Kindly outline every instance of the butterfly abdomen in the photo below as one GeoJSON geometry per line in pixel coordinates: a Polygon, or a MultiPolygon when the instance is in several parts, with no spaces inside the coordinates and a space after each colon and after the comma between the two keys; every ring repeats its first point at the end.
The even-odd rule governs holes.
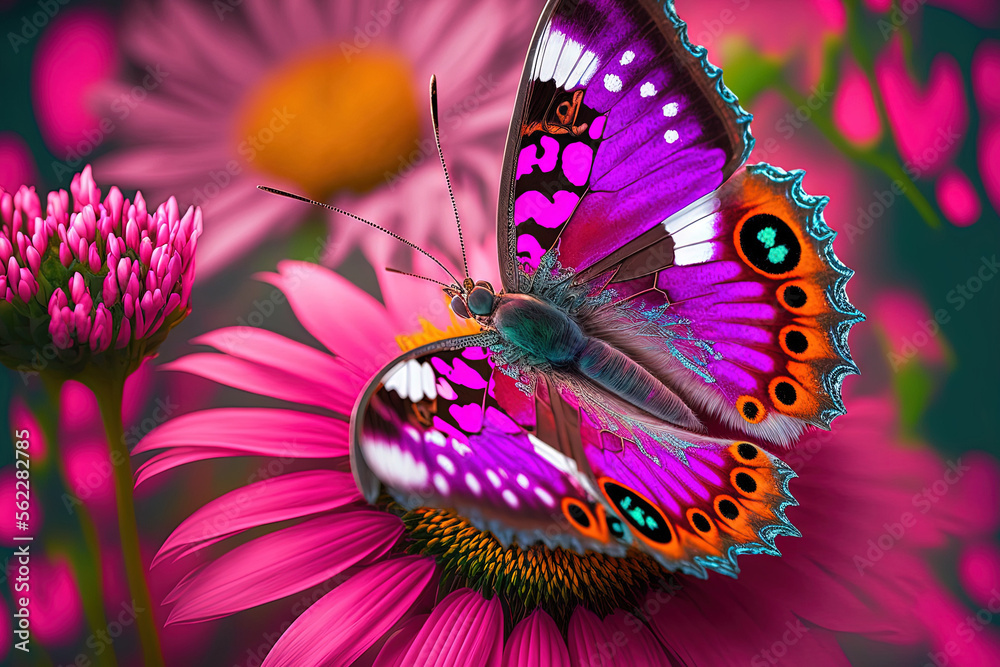
{"type": "Polygon", "coordinates": [[[577,365],[582,374],[605,389],[657,418],[689,429],[700,430],[700,422],[684,401],[665,385],[625,354],[606,342],[596,338],[589,338],[586,346],[577,361],[577,365]]]}
{"type": "Polygon", "coordinates": [[[700,429],[700,423],[693,413],[675,393],[628,356],[607,342],[586,335],[575,321],[562,310],[543,300],[531,295],[511,294],[501,298],[500,303],[493,315],[493,324],[504,339],[521,349],[534,364],[549,364],[557,368],[577,370],[596,384],[652,416],[686,428],[700,429]]]}

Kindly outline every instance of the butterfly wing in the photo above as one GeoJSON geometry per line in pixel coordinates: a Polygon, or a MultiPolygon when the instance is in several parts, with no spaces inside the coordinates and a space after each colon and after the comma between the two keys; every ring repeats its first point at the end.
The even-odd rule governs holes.
{"type": "Polygon", "coordinates": [[[504,286],[510,291],[527,291],[524,276],[534,273],[543,254],[558,245],[561,265],[577,272],[615,251],[722,184],[741,165],[753,146],[748,127],[750,119],[721,81],[721,72],[707,62],[704,49],[689,44],[685,29],[669,2],[606,0],[554,0],[546,6],[530,47],[510,130],[501,190],[498,236],[504,286]]]}
{"type": "Polygon", "coordinates": [[[665,383],[709,424],[716,420],[752,436],[780,444],[790,444],[807,424],[825,427],[844,411],[839,392],[844,375],[857,371],[847,348],[847,332],[863,316],[849,304],[843,287],[851,273],[835,258],[831,246],[833,235],[821,219],[825,200],[803,194],[800,172],[789,174],[763,164],[739,170],[752,146],[747,115],[721,81],[721,72],[707,62],[704,49],[691,45],[671,5],[617,0],[566,0],[549,3],[534,37],[509,138],[498,231],[505,288],[547,296],[570,285],[605,305],[577,318],[588,333],[614,344],[665,383]]]}
{"type": "Polygon", "coordinates": [[[786,485],[793,473],[776,458],[749,443],[716,440],[640,420],[609,422],[601,411],[588,407],[599,403],[614,411],[628,411],[601,392],[595,401],[581,400],[566,381],[540,374],[532,393],[526,393],[495,365],[486,338],[442,341],[404,354],[378,374],[360,398],[352,419],[352,469],[367,500],[377,502],[384,490],[405,509],[436,507],[454,510],[480,528],[493,532],[504,544],[539,542],[584,551],[589,549],[620,557],[630,546],[648,552],[669,569],[705,577],[705,567],[736,574],[735,555],[746,552],[776,553],[773,538],[778,534],[797,534],[784,517],[784,507],[793,502],[786,485]]]}

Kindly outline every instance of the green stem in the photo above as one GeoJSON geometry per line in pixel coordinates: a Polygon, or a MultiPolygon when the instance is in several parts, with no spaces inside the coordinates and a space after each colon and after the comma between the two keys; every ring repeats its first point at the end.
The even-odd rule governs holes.
{"type": "MultiPolygon", "coordinates": [[[[103,603],[103,579],[100,563],[100,542],[95,523],[85,505],[80,504],[71,512],[75,515],[83,540],[84,548],[80,548],[79,542],[74,540],[66,547],[76,583],[81,596],[85,616],[92,636],[98,636],[107,631],[108,624],[103,603]]],[[[41,406],[40,424],[51,451],[58,452],[58,428],[60,397],[62,382],[43,374],[43,382],[49,400],[41,406]]],[[[63,493],[71,493],[71,486],[64,458],[56,455],[59,475],[63,493]]],[[[94,657],[96,664],[106,667],[118,667],[114,651],[106,651],[94,657]]]]}
{"type": "Polygon", "coordinates": [[[164,664],[153,612],[153,606],[145,575],[145,570],[141,556],[133,496],[133,480],[130,455],[124,436],[122,409],[124,374],[112,372],[105,374],[96,374],[88,384],[96,396],[105,428],[110,449],[117,504],[120,541],[130,591],[137,613],[136,621],[146,667],[159,667],[164,664]]]}

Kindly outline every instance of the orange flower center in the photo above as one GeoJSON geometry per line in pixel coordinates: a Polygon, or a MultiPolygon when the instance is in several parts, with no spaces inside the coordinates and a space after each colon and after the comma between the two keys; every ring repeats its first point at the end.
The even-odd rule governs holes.
{"type": "Polygon", "coordinates": [[[338,46],[308,53],[288,62],[265,77],[244,101],[237,120],[237,149],[240,155],[262,172],[296,183],[309,195],[322,200],[343,187],[362,193],[391,177],[405,164],[419,137],[420,127],[416,96],[408,63],[402,56],[386,51],[345,55],[338,46]]]}

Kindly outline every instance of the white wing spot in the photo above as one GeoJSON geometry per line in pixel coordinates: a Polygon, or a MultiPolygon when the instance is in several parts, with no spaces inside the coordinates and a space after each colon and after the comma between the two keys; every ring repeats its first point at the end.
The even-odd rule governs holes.
{"type": "Polygon", "coordinates": [[[502,492],[502,496],[504,500],[511,508],[516,509],[519,507],[519,499],[510,489],[506,489],[502,492]]]}
{"type": "Polygon", "coordinates": [[[640,93],[643,98],[650,97],[654,95],[658,92],[655,87],[653,83],[647,82],[642,85],[640,89],[640,93]]]}
{"type": "Polygon", "coordinates": [[[455,467],[452,461],[447,457],[442,454],[439,454],[436,459],[439,466],[449,474],[454,474],[455,471],[455,467]]]}
{"type": "Polygon", "coordinates": [[[679,135],[676,131],[671,129],[666,131],[664,135],[665,141],[669,144],[671,144],[678,140],[679,135]]]}
{"type": "Polygon", "coordinates": [[[628,50],[621,56],[620,64],[624,66],[630,64],[635,58],[635,54],[632,50],[628,50]]]}
{"type": "Polygon", "coordinates": [[[465,480],[466,484],[472,493],[477,496],[481,495],[482,489],[481,483],[478,480],[471,472],[470,472],[465,475],[465,480]]]}
{"type": "Polygon", "coordinates": [[[492,469],[488,469],[486,473],[487,477],[492,485],[496,488],[499,489],[501,485],[501,480],[497,474],[492,469]]]}
{"type": "Polygon", "coordinates": [[[536,495],[549,507],[555,507],[555,500],[551,494],[544,489],[540,487],[536,487],[535,490],[536,495]]]}
{"type": "Polygon", "coordinates": [[[440,473],[436,473],[433,477],[433,481],[434,485],[441,495],[447,495],[449,491],[449,485],[446,479],[440,473]]]}
{"type": "Polygon", "coordinates": [[[447,443],[447,440],[444,434],[436,430],[426,432],[425,437],[426,441],[440,447],[445,447],[447,443]]]}
{"type": "Polygon", "coordinates": [[[529,485],[529,481],[527,477],[523,474],[518,474],[516,478],[517,482],[522,488],[527,489],[529,485]]]}
{"type": "Polygon", "coordinates": [[[607,90],[614,93],[620,92],[622,88],[622,81],[617,75],[611,74],[607,74],[604,78],[604,85],[607,90]]]}
{"type": "Polygon", "coordinates": [[[678,104],[675,102],[671,102],[663,106],[663,115],[666,117],[673,117],[677,115],[678,111],[678,104]]]}
{"type": "Polygon", "coordinates": [[[463,443],[456,439],[452,437],[452,446],[455,452],[461,456],[465,456],[473,451],[467,444],[463,443]]]}

